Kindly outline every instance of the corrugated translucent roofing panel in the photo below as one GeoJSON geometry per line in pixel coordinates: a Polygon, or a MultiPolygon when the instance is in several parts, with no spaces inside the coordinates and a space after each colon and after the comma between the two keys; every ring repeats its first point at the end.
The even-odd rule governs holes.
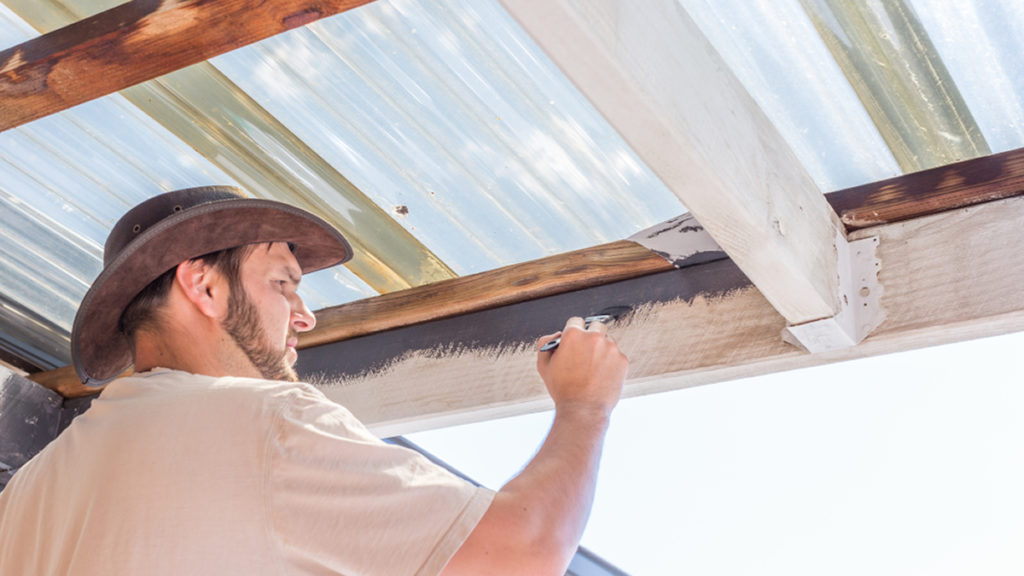
{"type": "Polygon", "coordinates": [[[930,37],[973,114],[994,153],[1015,149],[1024,145],[1024,43],[1021,33],[1024,28],[1024,3],[1018,1],[962,0],[951,2],[936,0],[910,0],[917,14],[929,32],[930,37]]]}
{"type": "Polygon", "coordinates": [[[215,65],[405,226],[458,273],[465,274],[618,239],[684,211],[677,199],[646,167],[495,1],[456,1],[425,4],[406,0],[376,3],[216,58],[215,65]]]}
{"type": "MultiPolygon", "coordinates": [[[[29,362],[42,367],[54,367],[70,363],[69,334],[77,306],[102,267],[102,247],[111,226],[133,205],[162,191],[214,183],[234,184],[230,178],[119,96],[114,95],[0,134],[0,240],[5,245],[0,257],[0,346],[29,362]]],[[[302,289],[311,306],[333,305],[373,293],[341,268],[308,276],[302,289]]],[[[37,35],[29,26],[0,4],[0,46],[15,45],[37,35]]]]}
{"type": "MultiPolygon", "coordinates": [[[[217,172],[180,143],[167,135],[119,97],[111,97],[0,134],[0,205],[0,230],[5,246],[0,265],[0,290],[7,306],[32,313],[48,321],[58,332],[50,335],[51,348],[37,351],[44,364],[61,365],[68,361],[67,338],[78,303],[102,266],[102,245],[113,222],[134,204],[160,190],[206,183],[217,172]]],[[[7,337],[15,336],[5,328],[7,337]]]]}
{"type": "MultiPolygon", "coordinates": [[[[1020,94],[1024,93],[1024,47],[1018,32],[1024,24],[1024,3],[977,0],[950,3],[933,0],[877,0],[859,5],[825,0],[679,0],[786,139],[821,189],[828,192],[900,174],[900,169],[844,73],[814,27],[803,6],[816,6],[830,32],[838,35],[839,43],[851,44],[858,40],[844,35],[841,24],[828,19],[833,10],[863,11],[877,15],[879,23],[903,10],[905,17],[920,21],[921,29],[937,50],[955,86],[936,86],[962,97],[993,153],[1024,146],[1024,114],[1020,94]]],[[[893,92],[875,95],[898,112],[928,116],[940,114],[943,103],[927,100],[928,89],[922,86],[919,94],[893,92]]],[[[899,35],[881,25],[866,31],[880,49],[898,56],[914,56],[915,50],[899,45],[899,35]]],[[[912,80],[915,68],[928,67],[929,62],[891,62],[885,64],[905,68],[912,80]]],[[[966,134],[944,133],[925,136],[953,141],[967,138],[966,134]]],[[[931,124],[916,127],[927,133],[931,124]]],[[[880,85],[879,90],[896,88],[880,85]]]]}
{"type": "Polygon", "coordinates": [[[679,0],[783,136],[823,193],[898,175],[900,171],[891,153],[811,22],[798,0],[679,0]]]}

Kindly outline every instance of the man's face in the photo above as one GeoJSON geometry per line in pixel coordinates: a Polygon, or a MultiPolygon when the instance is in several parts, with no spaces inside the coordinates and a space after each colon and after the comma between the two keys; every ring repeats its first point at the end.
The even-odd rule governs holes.
{"type": "Polygon", "coordinates": [[[301,269],[285,242],[256,246],[245,258],[239,271],[240,291],[233,286],[230,293],[228,313],[222,323],[223,328],[231,336],[264,378],[276,380],[297,381],[293,366],[297,358],[296,345],[298,332],[310,330],[315,324],[315,319],[296,292],[301,276],[301,269]]]}

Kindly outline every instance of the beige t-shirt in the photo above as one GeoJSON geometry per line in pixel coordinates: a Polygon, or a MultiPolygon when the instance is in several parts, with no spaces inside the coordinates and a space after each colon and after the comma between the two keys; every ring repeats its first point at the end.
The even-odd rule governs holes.
{"type": "Polygon", "coordinates": [[[0,496],[0,575],[77,575],[81,574],[194,575],[324,574],[401,576],[438,574],[484,514],[494,494],[466,483],[412,451],[383,443],[371,435],[349,412],[309,385],[238,378],[214,378],[161,369],[112,382],[86,413],[17,473],[0,496]]]}

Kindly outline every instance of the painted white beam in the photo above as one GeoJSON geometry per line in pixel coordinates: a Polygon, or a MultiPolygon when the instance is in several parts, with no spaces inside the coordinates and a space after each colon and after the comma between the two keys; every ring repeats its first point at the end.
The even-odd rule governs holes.
{"type": "MultiPolygon", "coordinates": [[[[872,334],[855,347],[813,355],[803,353],[778,338],[785,322],[754,286],[724,295],[663,304],[635,311],[628,324],[614,327],[612,332],[632,362],[625,394],[634,396],[856,358],[1024,330],[1024,254],[1017,248],[1024,244],[1024,196],[854,232],[850,240],[878,237],[879,278],[884,288],[877,296],[887,318],[872,334]]],[[[516,349],[413,350],[375,375],[320,384],[327,394],[348,407],[380,434],[391,435],[542,410],[549,406],[543,386],[534,372],[534,352],[525,347],[516,349]]]]}
{"type": "Polygon", "coordinates": [[[843,226],[792,151],[677,0],[501,0],[506,8],[651,168],[682,201],[791,326],[833,317],[841,311],[835,241],[843,226]]]}

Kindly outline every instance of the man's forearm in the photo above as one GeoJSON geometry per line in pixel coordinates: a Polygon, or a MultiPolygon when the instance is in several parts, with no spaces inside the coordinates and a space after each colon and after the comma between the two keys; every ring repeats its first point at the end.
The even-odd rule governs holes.
{"type": "Polygon", "coordinates": [[[538,370],[555,404],[555,418],[544,444],[524,470],[497,493],[492,505],[449,564],[446,575],[501,575],[562,576],[578,545],[592,505],[602,447],[611,412],[618,401],[628,369],[628,360],[606,333],[606,328],[599,321],[586,325],[582,318],[575,317],[568,320],[562,332],[541,338],[538,342],[538,370]],[[543,350],[544,344],[561,337],[558,351],[543,350]]]}
{"type": "Polygon", "coordinates": [[[593,501],[602,446],[610,415],[603,410],[587,407],[568,406],[558,409],[547,438],[536,455],[521,473],[507,483],[497,494],[489,510],[444,572],[446,576],[462,574],[521,574],[562,576],[579,543],[593,501]]]}

